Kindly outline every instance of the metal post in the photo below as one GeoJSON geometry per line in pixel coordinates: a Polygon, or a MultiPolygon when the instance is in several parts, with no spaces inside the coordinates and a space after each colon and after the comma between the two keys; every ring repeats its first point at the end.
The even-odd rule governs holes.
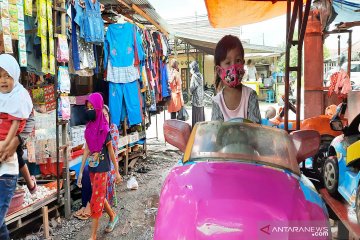
{"type": "Polygon", "coordinates": [[[189,57],[190,45],[188,44],[186,44],[187,56],[187,71],[186,69],[187,74],[186,75],[186,80],[185,78],[186,82],[187,91],[189,94],[189,74],[190,76],[189,67],[189,57]]]}
{"type": "Polygon", "coordinates": [[[347,72],[350,79],[351,69],[351,59],[352,43],[352,30],[349,31],[348,47],[348,61],[347,72]]]}
{"type": "Polygon", "coordinates": [[[339,33],[338,38],[338,62],[337,62],[339,67],[341,67],[340,64],[340,47],[341,49],[340,42],[341,44],[340,40],[341,42],[341,37],[339,33]]]}
{"type": "Polygon", "coordinates": [[[157,114],[155,114],[156,120],[156,137],[157,141],[159,141],[158,136],[158,121],[157,114]]]}
{"type": "Polygon", "coordinates": [[[285,64],[285,94],[284,113],[284,117],[285,131],[288,131],[288,116],[289,102],[288,104],[289,96],[289,73],[290,53],[290,48],[291,46],[289,40],[290,28],[291,0],[287,0],[287,6],[286,25],[286,45],[285,64]]]}
{"type": "Polygon", "coordinates": [[[174,41],[174,52],[175,58],[177,58],[177,54],[178,56],[177,51],[177,39],[175,36],[174,41]]]}
{"type": "MultiPolygon", "coordinates": [[[[59,127],[58,122],[59,124],[58,111],[58,102],[59,98],[58,85],[57,69],[58,65],[56,61],[56,73],[54,78],[55,82],[54,85],[55,90],[56,108],[56,167],[57,177],[56,175],[57,181],[57,203],[60,204],[60,181],[59,177],[60,173],[59,152],[59,127]]],[[[53,11],[54,17],[53,15],[54,19],[53,25],[56,32],[56,28],[57,16],[56,12],[55,10],[53,11]]],[[[53,1],[53,9],[55,9],[56,6],[56,1],[53,1]]],[[[57,49],[57,41],[55,41],[54,46],[55,49],[57,49]]]]}
{"type": "MultiPolygon", "coordinates": [[[[164,107],[164,122],[165,124],[166,116],[166,107],[164,107]]],[[[164,138],[164,143],[166,147],[166,141],[164,138]]]]}
{"type": "MultiPolygon", "coordinates": [[[[68,146],[67,145],[67,132],[68,134],[67,128],[67,124],[69,123],[64,123],[62,126],[62,145],[64,146],[63,151],[63,156],[64,166],[63,171],[64,169],[64,175],[63,180],[64,178],[65,199],[65,217],[70,219],[71,215],[71,202],[70,181],[70,176],[68,159],[67,150],[68,146]]],[[[61,33],[62,35],[66,35],[66,15],[63,11],[61,14],[61,33]]],[[[65,4],[65,0],[61,2],[61,6],[64,10],[66,8],[65,4]]]]}
{"type": "Polygon", "coordinates": [[[63,173],[65,196],[65,200],[64,204],[65,208],[65,217],[68,218],[71,216],[71,201],[70,182],[69,163],[68,159],[67,148],[68,148],[67,143],[67,132],[68,134],[67,128],[67,124],[63,124],[65,125],[62,125],[62,145],[66,147],[63,148],[63,163],[64,161],[63,173]]]}
{"type": "Polygon", "coordinates": [[[204,75],[205,71],[205,52],[203,52],[202,59],[203,64],[202,65],[202,73],[204,79],[205,73],[204,75]]]}
{"type": "Polygon", "coordinates": [[[298,42],[297,49],[298,59],[297,66],[298,64],[297,77],[297,89],[296,93],[297,93],[296,99],[297,97],[296,106],[296,130],[300,130],[301,104],[301,88],[302,58],[302,45],[303,39],[300,39],[301,33],[300,29],[302,28],[302,14],[303,0],[300,0],[299,6],[298,17],[298,42]]]}

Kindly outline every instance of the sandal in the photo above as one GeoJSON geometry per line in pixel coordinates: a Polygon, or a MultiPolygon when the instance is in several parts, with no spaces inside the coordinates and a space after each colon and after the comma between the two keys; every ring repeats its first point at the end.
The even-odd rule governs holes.
{"type": "Polygon", "coordinates": [[[32,181],[33,179],[34,186],[32,188],[28,188],[30,193],[33,194],[37,191],[37,187],[36,178],[33,176],[31,176],[32,181]]]}
{"type": "Polygon", "coordinates": [[[119,219],[118,215],[117,214],[112,222],[109,221],[109,222],[105,230],[106,233],[109,233],[113,231],[116,224],[118,223],[119,219]]]}
{"type": "Polygon", "coordinates": [[[74,217],[79,218],[79,216],[80,216],[84,213],[84,209],[86,208],[83,207],[77,211],[73,214],[74,217]]]}
{"type": "Polygon", "coordinates": [[[83,220],[87,220],[91,217],[91,213],[87,213],[83,212],[79,217],[78,215],[78,219],[83,220]]]}

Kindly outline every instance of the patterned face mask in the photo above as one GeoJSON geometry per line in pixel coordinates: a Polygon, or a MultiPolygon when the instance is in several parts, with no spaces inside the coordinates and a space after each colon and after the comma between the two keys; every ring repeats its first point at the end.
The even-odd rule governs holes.
{"type": "Polygon", "coordinates": [[[244,66],[244,64],[236,64],[232,65],[227,68],[221,68],[220,75],[221,78],[224,84],[232,88],[234,88],[238,86],[240,84],[245,73],[244,66]]]}

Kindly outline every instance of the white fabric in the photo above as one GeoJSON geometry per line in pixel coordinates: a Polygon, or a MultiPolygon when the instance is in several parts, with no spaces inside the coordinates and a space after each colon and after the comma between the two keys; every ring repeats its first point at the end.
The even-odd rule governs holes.
{"type": "Polygon", "coordinates": [[[28,118],[32,110],[33,106],[31,98],[28,92],[19,82],[20,72],[20,68],[18,63],[14,57],[8,54],[0,54],[0,68],[4,69],[13,78],[14,82],[14,86],[13,90],[9,93],[3,94],[5,93],[0,93],[0,112],[5,113],[18,118],[24,119],[28,118]]]}
{"type": "Polygon", "coordinates": [[[109,62],[108,60],[107,77],[107,81],[115,83],[130,83],[135,81],[139,79],[140,77],[139,71],[138,68],[133,65],[132,66],[124,67],[113,67],[110,60],[109,62]]]}
{"type": "Polygon", "coordinates": [[[169,55],[168,54],[168,52],[167,43],[166,45],[164,37],[161,33],[160,41],[161,39],[162,48],[164,57],[165,56],[169,55]]]}
{"type": "Polygon", "coordinates": [[[14,156],[9,158],[5,161],[0,163],[0,176],[4,175],[5,174],[14,175],[18,175],[19,173],[19,167],[18,162],[17,155],[15,152],[14,156]]]}
{"type": "Polygon", "coordinates": [[[255,67],[255,66],[250,67],[249,65],[247,68],[248,75],[249,77],[249,81],[255,80],[256,82],[256,75],[257,71],[255,67]]]}

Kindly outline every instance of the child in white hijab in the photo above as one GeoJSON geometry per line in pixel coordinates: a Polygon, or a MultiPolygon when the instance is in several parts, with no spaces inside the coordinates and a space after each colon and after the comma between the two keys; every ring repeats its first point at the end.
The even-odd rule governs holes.
{"type": "MultiPolygon", "coordinates": [[[[7,54],[2,54],[0,57],[0,152],[4,152],[6,146],[22,131],[26,124],[26,120],[30,115],[33,107],[31,98],[27,91],[19,82],[20,72],[20,68],[15,58],[7,54]]],[[[17,179],[19,172],[19,166],[16,152],[14,155],[9,157],[4,161],[0,163],[0,239],[9,239],[9,234],[5,222],[5,218],[13,195],[16,187],[17,179]]]]}
{"type": "MultiPolygon", "coordinates": [[[[15,58],[8,54],[2,54],[0,57],[0,123],[0,151],[3,151],[6,145],[10,144],[10,141],[22,131],[26,123],[26,119],[28,118],[32,111],[33,106],[31,98],[27,90],[19,83],[20,73],[20,68],[15,58]]],[[[0,166],[0,176],[2,175],[4,170],[1,165],[0,166]]],[[[11,173],[17,174],[17,172],[11,172],[11,173]]],[[[16,169],[12,167],[11,169],[16,169]]]]}

